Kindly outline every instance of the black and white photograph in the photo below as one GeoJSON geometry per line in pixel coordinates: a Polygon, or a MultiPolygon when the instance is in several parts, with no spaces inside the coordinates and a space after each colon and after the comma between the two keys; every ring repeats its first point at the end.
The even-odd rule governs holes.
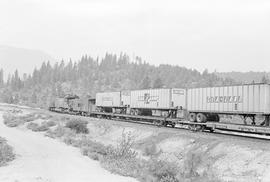
{"type": "Polygon", "coordinates": [[[0,0],[0,182],[270,182],[270,0],[66,0],[0,0]]]}

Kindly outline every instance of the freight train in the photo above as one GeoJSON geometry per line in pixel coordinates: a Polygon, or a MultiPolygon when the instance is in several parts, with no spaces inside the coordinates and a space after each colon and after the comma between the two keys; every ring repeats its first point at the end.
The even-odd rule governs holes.
{"type": "Polygon", "coordinates": [[[177,124],[187,125],[193,128],[201,128],[208,129],[212,131],[216,129],[237,130],[254,133],[270,134],[269,120],[270,116],[270,85],[259,83],[257,84],[250,84],[231,86],[210,87],[200,88],[165,88],[155,89],[133,90],[127,90],[116,92],[109,92],[97,93],[95,98],[80,98],[76,96],[69,95],[64,98],[59,98],[48,108],[52,111],[71,113],[80,115],[113,118],[119,118],[133,120],[141,120],[151,122],[160,125],[169,125],[173,127],[177,124]],[[229,124],[219,122],[220,117],[231,117],[238,116],[242,118],[243,124],[229,124]],[[263,120],[257,121],[256,118],[263,118],[263,120]],[[251,122],[247,122],[248,117],[251,122]]]}

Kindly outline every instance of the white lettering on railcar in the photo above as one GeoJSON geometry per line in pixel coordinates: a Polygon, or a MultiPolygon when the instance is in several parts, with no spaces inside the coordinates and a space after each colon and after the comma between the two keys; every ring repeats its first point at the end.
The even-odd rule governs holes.
{"type": "Polygon", "coordinates": [[[140,96],[138,97],[138,101],[143,101],[145,104],[149,104],[151,102],[157,102],[159,100],[159,96],[152,96],[148,93],[146,93],[142,96],[140,96]]]}
{"type": "Polygon", "coordinates": [[[243,101],[242,102],[242,97],[240,96],[207,96],[207,103],[242,103],[243,101]]]}

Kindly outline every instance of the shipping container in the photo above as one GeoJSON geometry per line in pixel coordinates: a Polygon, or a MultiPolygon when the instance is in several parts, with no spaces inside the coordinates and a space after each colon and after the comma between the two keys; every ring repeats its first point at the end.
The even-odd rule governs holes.
{"type": "Polygon", "coordinates": [[[156,109],[165,109],[182,108],[182,109],[186,108],[186,90],[184,89],[170,89],[164,88],[162,89],[153,89],[139,90],[135,90],[131,91],[131,102],[130,104],[131,108],[137,108],[156,109]]]}
{"type": "Polygon", "coordinates": [[[188,89],[187,98],[187,108],[189,112],[198,112],[219,113],[242,114],[270,114],[270,85],[266,84],[250,84],[246,85],[230,86],[218,87],[198,88],[188,89]]]}
{"type": "Polygon", "coordinates": [[[121,92],[105,92],[103,93],[97,93],[96,96],[96,106],[103,107],[120,107],[122,106],[121,101],[121,92]]]}
{"type": "Polygon", "coordinates": [[[131,98],[131,91],[121,91],[121,105],[124,106],[129,107],[130,106],[131,98]]]}

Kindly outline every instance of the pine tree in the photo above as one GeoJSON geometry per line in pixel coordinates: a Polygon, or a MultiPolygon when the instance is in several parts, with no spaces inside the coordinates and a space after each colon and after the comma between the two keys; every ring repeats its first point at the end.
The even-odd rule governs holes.
{"type": "Polygon", "coordinates": [[[267,76],[265,75],[264,75],[261,80],[261,83],[269,83],[269,80],[267,76]]]}
{"type": "Polygon", "coordinates": [[[149,77],[150,76],[146,76],[141,83],[140,86],[141,89],[147,89],[151,87],[151,81],[149,77]]]}
{"type": "Polygon", "coordinates": [[[160,77],[157,77],[154,82],[153,84],[153,88],[162,88],[164,85],[160,77]]]}

